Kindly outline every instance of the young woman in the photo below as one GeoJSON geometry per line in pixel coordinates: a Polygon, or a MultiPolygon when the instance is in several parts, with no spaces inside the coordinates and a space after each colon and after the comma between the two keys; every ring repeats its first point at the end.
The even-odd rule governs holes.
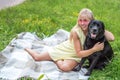
{"type": "MultiPolygon", "coordinates": [[[[58,46],[53,47],[46,52],[42,53],[38,53],[30,49],[25,49],[33,58],[33,59],[37,61],[50,60],[54,61],[60,70],[65,71],[71,71],[80,61],[82,57],[85,57],[90,55],[97,51],[103,50],[104,46],[104,43],[99,43],[99,42],[94,45],[94,47],[88,50],[83,50],[83,46],[85,39],[88,29],[88,25],[90,21],[94,19],[94,17],[92,11],[86,8],[85,8],[81,10],[78,16],[77,23],[73,28],[71,31],[70,36],[70,38],[66,41],[62,43],[57,45],[58,46]]],[[[114,37],[112,33],[106,30],[105,33],[105,37],[106,35],[107,40],[112,41],[114,40],[114,37]]]]}

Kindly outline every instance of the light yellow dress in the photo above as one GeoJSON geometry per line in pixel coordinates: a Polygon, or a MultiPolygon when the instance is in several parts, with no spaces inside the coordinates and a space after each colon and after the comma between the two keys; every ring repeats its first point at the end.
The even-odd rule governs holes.
{"type": "MultiPolygon", "coordinates": [[[[61,43],[56,46],[49,49],[48,52],[50,56],[54,61],[60,60],[63,59],[61,60],[68,59],[72,59],[78,62],[80,62],[81,58],[77,57],[74,47],[73,39],[71,42],[70,39],[69,39],[66,41],[61,43]]],[[[84,35],[82,30],[80,29],[82,28],[76,28],[78,29],[74,29],[79,37],[81,41],[82,46],[83,46],[85,39],[85,35],[84,35]]]]}

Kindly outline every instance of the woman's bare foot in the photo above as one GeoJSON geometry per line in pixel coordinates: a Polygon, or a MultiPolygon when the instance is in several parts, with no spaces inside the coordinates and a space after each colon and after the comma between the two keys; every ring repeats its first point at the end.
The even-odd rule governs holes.
{"type": "Polygon", "coordinates": [[[48,60],[52,60],[51,57],[50,57],[48,52],[40,53],[37,52],[31,49],[27,48],[23,49],[28,52],[33,58],[35,61],[39,61],[48,60]]]}
{"type": "Polygon", "coordinates": [[[38,60],[38,58],[39,54],[35,51],[31,49],[27,48],[23,49],[28,52],[33,58],[34,60],[38,60]]]}

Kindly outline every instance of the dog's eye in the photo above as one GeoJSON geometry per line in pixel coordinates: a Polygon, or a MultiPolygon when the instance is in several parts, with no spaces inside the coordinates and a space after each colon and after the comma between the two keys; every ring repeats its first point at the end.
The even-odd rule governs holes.
{"type": "Polygon", "coordinates": [[[102,25],[101,24],[97,24],[98,27],[102,27],[102,25]]]}
{"type": "Polygon", "coordinates": [[[89,28],[92,28],[94,26],[90,25],[89,28]]]}
{"type": "Polygon", "coordinates": [[[100,26],[98,23],[97,26],[100,26]]]}

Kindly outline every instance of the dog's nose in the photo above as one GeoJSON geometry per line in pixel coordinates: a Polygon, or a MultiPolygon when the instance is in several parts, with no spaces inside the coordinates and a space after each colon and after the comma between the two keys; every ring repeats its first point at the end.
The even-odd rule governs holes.
{"type": "Polygon", "coordinates": [[[97,32],[97,29],[93,29],[93,32],[97,32]]]}

